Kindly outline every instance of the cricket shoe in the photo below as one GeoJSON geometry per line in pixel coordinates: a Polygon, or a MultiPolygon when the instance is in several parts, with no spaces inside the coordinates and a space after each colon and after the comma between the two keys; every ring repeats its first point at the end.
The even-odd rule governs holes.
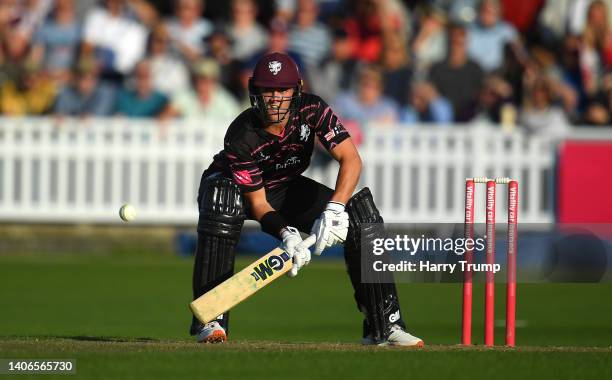
{"type": "Polygon", "coordinates": [[[200,331],[197,335],[197,341],[200,343],[222,343],[227,340],[227,336],[225,331],[220,325],[217,321],[213,321],[204,325],[200,331]]]}
{"type": "Polygon", "coordinates": [[[410,334],[404,330],[401,326],[395,324],[390,327],[390,331],[389,335],[385,341],[378,343],[374,341],[370,335],[365,336],[362,340],[362,345],[394,346],[415,347],[424,347],[424,341],[421,339],[410,334]]]}

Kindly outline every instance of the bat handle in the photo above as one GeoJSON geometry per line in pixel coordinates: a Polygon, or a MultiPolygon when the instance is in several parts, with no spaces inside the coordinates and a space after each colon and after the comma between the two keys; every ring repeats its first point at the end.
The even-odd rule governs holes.
{"type": "Polygon", "coordinates": [[[304,239],[303,241],[303,245],[304,244],[306,248],[308,248],[315,244],[316,240],[316,236],[317,235],[313,234],[304,239]]]}

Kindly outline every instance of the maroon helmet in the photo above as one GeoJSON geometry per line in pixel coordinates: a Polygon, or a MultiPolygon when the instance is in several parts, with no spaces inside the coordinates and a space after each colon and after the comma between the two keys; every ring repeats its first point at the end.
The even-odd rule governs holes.
{"type": "Polygon", "coordinates": [[[249,96],[252,107],[265,122],[278,122],[282,120],[288,112],[293,111],[297,106],[297,101],[301,94],[303,82],[295,61],[286,54],[275,52],[263,56],[257,63],[253,72],[253,76],[249,78],[249,96]],[[277,89],[292,88],[296,89],[291,97],[277,96],[278,107],[270,106],[262,94],[262,88],[277,89]],[[291,100],[289,108],[281,108],[282,102],[286,100],[291,100]]]}

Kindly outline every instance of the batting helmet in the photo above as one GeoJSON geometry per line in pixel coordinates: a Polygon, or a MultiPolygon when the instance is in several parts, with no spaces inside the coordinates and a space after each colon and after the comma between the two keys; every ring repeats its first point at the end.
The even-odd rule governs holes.
{"type": "Polygon", "coordinates": [[[286,54],[275,52],[263,56],[257,63],[253,72],[253,76],[249,78],[249,96],[252,107],[265,122],[278,122],[282,120],[287,113],[294,111],[297,106],[297,101],[301,95],[303,83],[302,79],[295,61],[286,54]],[[274,99],[277,106],[270,105],[262,95],[262,88],[273,89],[281,89],[294,88],[294,94],[290,97],[278,96],[274,99]],[[287,100],[291,100],[288,108],[281,108],[287,100]]]}

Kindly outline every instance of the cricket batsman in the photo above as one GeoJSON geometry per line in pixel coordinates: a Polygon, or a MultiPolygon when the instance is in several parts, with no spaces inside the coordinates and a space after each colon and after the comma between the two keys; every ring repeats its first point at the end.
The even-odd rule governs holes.
{"type": "MultiPolygon", "coordinates": [[[[424,346],[423,340],[406,332],[394,281],[371,283],[361,281],[361,241],[372,241],[381,231],[383,220],[376,207],[369,189],[365,188],[354,194],[362,166],[359,154],[348,133],[332,110],[320,97],[302,91],[302,79],[295,62],[286,54],[270,53],[259,60],[249,81],[250,108],[241,113],[229,126],[224,139],[224,149],[214,157],[212,164],[202,175],[198,196],[199,213],[197,246],[193,276],[193,295],[195,299],[232,276],[234,272],[235,250],[245,218],[258,221],[264,231],[280,239],[282,248],[292,257],[293,266],[288,275],[293,278],[311,259],[311,252],[302,242],[300,232],[316,234],[314,253],[320,255],[325,248],[344,243],[344,258],[358,308],[364,315],[362,344],[424,346]],[[302,175],[309,166],[316,138],[340,164],[334,190],[302,175]],[[373,223],[381,228],[372,228],[373,223]]],[[[189,331],[200,342],[222,342],[228,340],[229,312],[204,325],[194,317],[189,331]]]]}

